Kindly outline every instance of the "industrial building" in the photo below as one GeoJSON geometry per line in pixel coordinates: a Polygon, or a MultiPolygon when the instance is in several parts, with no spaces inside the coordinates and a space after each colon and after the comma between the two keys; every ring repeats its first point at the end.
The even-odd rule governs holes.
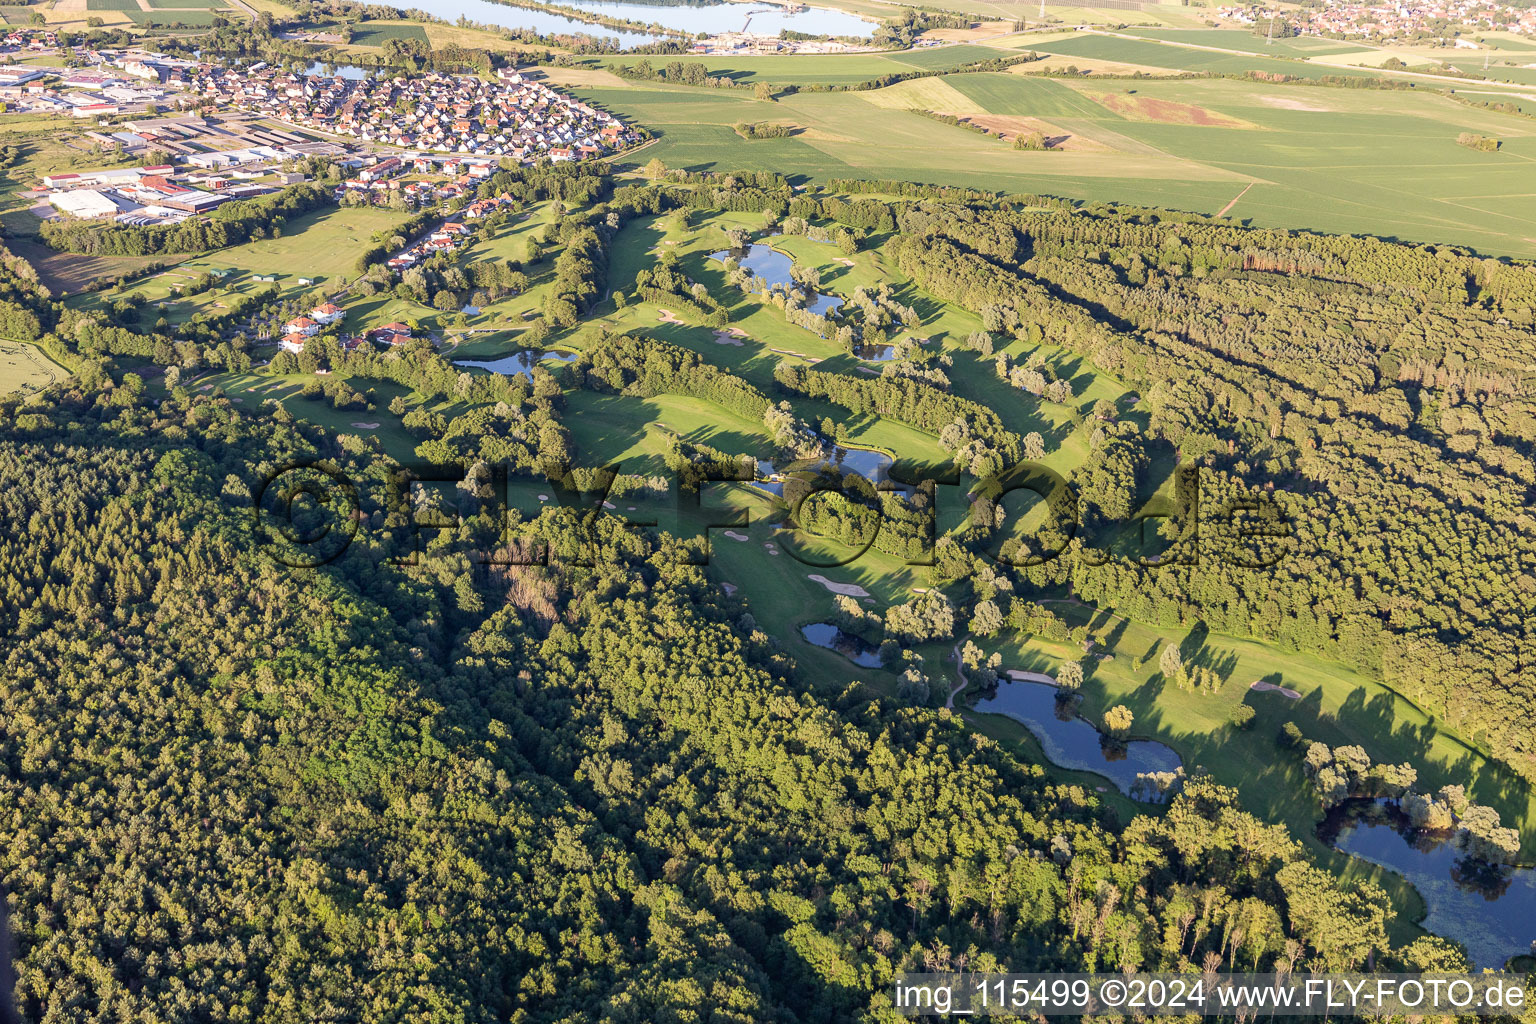
{"type": "Polygon", "coordinates": [[[90,189],[77,189],[72,191],[55,193],[48,197],[51,205],[63,212],[76,217],[87,219],[106,216],[115,216],[119,210],[117,204],[101,192],[90,189]]]}

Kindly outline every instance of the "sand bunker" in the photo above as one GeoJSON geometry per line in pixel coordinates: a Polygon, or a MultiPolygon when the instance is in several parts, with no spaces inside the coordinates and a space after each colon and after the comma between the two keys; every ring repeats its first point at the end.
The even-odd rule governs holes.
{"type": "Polygon", "coordinates": [[[765,542],[763,546],[770,555],[776,556],[780,553],[778,548],[771,542],[765,542]]]}
{"type": "Polygon", "coordinates": [[[722,582],[721,585],[727,596],[730,596],[737,592],[738,588],[736,585],[728,582],[722,582]]]}
{"type": "Polygon", "coordinates": [[[537,495],[537,499],[541,502],[547,502],[549,499],[549,495],[541,493],[537,495]]]}
{"type": "Polygon", "coordinates": [[[658,309],[658,319],[660,322],[667,323],[685,325],[685,321],[678,318],[672,311],[665,309],[658,309]]]}
{"type": "Polygon", "coordinates": [[[819,363],[822,359],[796,351],[778,348],[770,348],[770,351],[775,353],[794,356],[805,359],[812,364],[819,363]]]}
{"type": "Polygon", "coordinates": [[[1298,691],[1264,681],[1255,681],[1250,686],[1250,690],[1259,691],[1277,692],[1288,699],[1295,700],[1302,696],[1298,691]]]}
{"type": "Polygon", "coordinates": [[[371,430],[379,428],[380,424],[379,422],[352,421],[349,425],[355,428],[366,429],[371,430]]]}
{"type": "Polygon", "coordinates": [[[856,266],[855,261],[849,258],[843,257],[833,258],[833,262],[848,267],[852,267],[856,266]]]}
{"type": "Polygon", "coordinates": [[[1035,682],[1055,686],[1056,682],[1054,677],[1041,673],[1015,669],[1004,672],[1011,680],[1035,682]]]}
{"type": "Polygon", "coordinates": [[[725,530],[724,533],[726,537],[739,542],[745,542],[750,539],[745,535],[732,530],[725,530]]]}
{"type": "Polygon", "coordinates": [[[605,509],[613,510],[617,508],[617,506],[610,502],[605,500],[602,504],[605,509]]]}
{"type": "Polygon", "coordinates": [[[724,330],[717,330],[712,333],[715,344],[739,347],[743,346],[742,335],[739,331],[735,334],[724,330]]]}
{"type": "Polygon", "coordinates": [[[859,585],[835,582],[819,574],[808,574],[807,578],[822,585],[825,589],[836,594],[859,598],[870,597],[869,592],[859,585]]]}
{"type": "Polygon", "coordinates": [[[878,375],[880,371],[878,371],[870,367],[864,366],[857,367],[859,372],[871,375],[878,375]]]}

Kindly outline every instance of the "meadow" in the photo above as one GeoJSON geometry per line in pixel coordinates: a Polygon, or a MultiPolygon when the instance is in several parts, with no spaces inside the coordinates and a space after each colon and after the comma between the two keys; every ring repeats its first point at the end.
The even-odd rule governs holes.
{"type": "MultiPolygon", "coordinates": [[[[404,213],[368,207],[327,207],[289,221],[281,235],[189,258],[130,283],[122,291],[77,293],[69,302],[80,308],[97,308],[127,294],[136,294],[161,307],[159,312],[172,324],[184,323],[199,312],[216,312],[226,294],[247,294],[274,284],[285,299],[321,288],[332,293],[357,275],[356,260],[375,232],[406,220],[404,213]],[[173,290],[205,272],[217,270],[232,272],[212,289],[186,298],[175,297],[173,290]],[[274,275],[276,280],[269,283],[255,280],[256,275],[274,275]],[[300,278],[311,278],[315,284],[300,284],[300,278]]],[[[101,260],[91,257],[55,257],[61,259],[90,260],[94,270],[101,260]]],[[[74,270],[81,278],[89,272],[84,265],[74,270]]]]}
{"type": "Polygon", "coordinates": [[[18,392],[29,393],[66,379],[68,373],[45,356],[36,346],[22,342],[0,341],[0,395],[18,392]]]}

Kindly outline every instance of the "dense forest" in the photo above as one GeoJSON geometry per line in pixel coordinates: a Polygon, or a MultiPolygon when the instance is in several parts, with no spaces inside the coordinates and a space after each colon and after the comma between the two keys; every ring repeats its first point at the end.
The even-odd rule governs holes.
{"type": "MultiPolygon", "coordinates": [[[[76,388],[39,405],[0,400],[0,586],[4,586],[0,868],[20,949],[20,1007],[31,1020],[687,1021],[772,1021],[887,1018],[891,972],[929,967],[1076,969],[1200,965],[1212,957],[1243,964],[1458,964],[1455,947],[1429,938],[1395,951],[1386,938],[1387,898],[1371,884],[1345,885],[1308,864],[1292,837],[1243,813],[1231,792],[1197,778],[1162,816],[1117,823],[1091,791],[1058,786],[946,714],[895,707],[858,687],[814,691],[736,602],[646,536],[605,529],[597,565],[472,567],[467,554],[488,524],[471,517],[413,567],[386,561],[402,514],[362,506],[380,525],[324,569],[287,569],[252,547],[251,490],[273,465],[323,458],[363,482],[378,472],[314,428],[245,415],[225,399],[201,394],[150,405],[131,376],[90,393],[76,388]]],[[[534,539],[570,526],[552,512],[524,527],[534,539]]]]}

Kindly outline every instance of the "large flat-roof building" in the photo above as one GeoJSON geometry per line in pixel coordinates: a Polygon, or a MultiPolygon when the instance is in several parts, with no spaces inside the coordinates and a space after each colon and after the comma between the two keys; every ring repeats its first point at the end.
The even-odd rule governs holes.
{"type": "Polygon", "coordinates": [[[43,78],[49,73],[48,69],[19,65],[2,65],[0,69],[0,86],[13,86],[20,85],[43,78]]]}
{"type": "Polygon", "coordinates": [[[49,196],[49,201],[55,208],[74,216],[87,219],[91,218],[116,215],[119,209],[116,203],[99,191],[88,189],[77,189],[72,191],[55,193],[49,196]]]}
{"type": "Polygon", "coordinates": [[[156,205],[193,214],[205,213],[230,200],[230,195],[189,191],[158,199],[156,205]]]}

